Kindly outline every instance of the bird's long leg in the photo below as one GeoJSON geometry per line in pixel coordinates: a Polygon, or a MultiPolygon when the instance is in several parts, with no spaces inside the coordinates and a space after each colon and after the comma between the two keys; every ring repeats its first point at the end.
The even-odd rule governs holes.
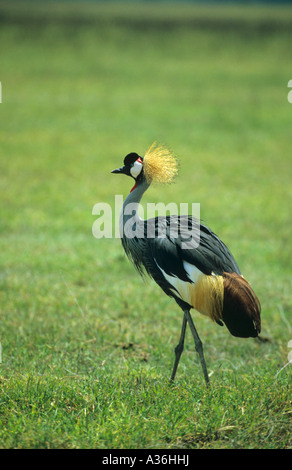
{"type": "Polygon", "coordinates": [[[175,360],[173,369],[171,377],[171,381],[175,381],[174,380],[179,362],[181,355],[184,349],[184,342],[186,329],[187,321],[185,314],[184,313],[183,320],[180,338],[179,342],[175,349],[175,360]]]}
{"type": "Polygon", "coordinates": [[[207,386],[209,386],[210,382],[208,373],[203,352],[203,345],[198,334],[192,319],[190,312],[187,310],[185,310],[185,316],[189,325],[195,342],[195,346],[196,350],[199,355],[204,376],[205,380],[207,386]]]}

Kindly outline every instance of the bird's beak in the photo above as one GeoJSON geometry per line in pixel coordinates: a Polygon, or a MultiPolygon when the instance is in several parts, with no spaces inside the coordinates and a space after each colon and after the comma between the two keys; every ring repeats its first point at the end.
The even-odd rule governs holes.
{"type": "Polygon", "coordinates": [[[111,173],[117,173],[115,174],[120,173],[125,173],[125,166],[124,166],[120,168],[118,168],[116,169],[111,171],[111,173]]]}

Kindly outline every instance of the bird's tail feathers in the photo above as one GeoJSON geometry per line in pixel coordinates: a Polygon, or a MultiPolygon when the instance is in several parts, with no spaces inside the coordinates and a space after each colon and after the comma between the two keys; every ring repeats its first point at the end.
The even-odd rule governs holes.
{"type": "Polygon", "coordinates": [[[224,293],[223,302],[222,319],[232,335],[239,337],[257,337],[261,330],[261,323],[260,316],[261,306],[259,300],[246,279],[242,276],[235,273],[230,273],[224,272],[223,277],[224,293]]]}

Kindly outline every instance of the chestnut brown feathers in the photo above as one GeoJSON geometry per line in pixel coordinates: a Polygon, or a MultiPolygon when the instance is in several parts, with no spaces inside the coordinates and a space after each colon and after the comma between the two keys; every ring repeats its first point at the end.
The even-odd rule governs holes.
{"type": "Polygon", "coordinates": [[[249,284],[244,277],[235,273],[231,273],[223,272],[224,284],[224,293],[223,304],[222,319],[232,335],[239,337],[257,337],[261,330],[261,325],[260,314],[261,308],[259,300],[249,284]]]}

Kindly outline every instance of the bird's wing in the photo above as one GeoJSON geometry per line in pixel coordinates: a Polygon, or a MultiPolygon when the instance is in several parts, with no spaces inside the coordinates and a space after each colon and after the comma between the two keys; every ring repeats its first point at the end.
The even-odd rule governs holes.
{"type": "Polygon", "coordinates": [[[232,255],[224,243],[208,228],[189,216],[185,224],[182,216],[176,220],[172,217],[161,219],[154,219],[158,232],[164,230],[164,234],[149,238],[144,236],[143,241],[144,248],[140,252],[140,259],[149,275],[154,279],[167,295],[174,298],[183,310],[194,308],[203,314],[208,316],[222,326],[224,322],[232,335],[242,337],[257,336],[260,331],[260,303],[246,280],[240,275],[240,271],[232,255]],[[190,241],[190,227],[194,227],[194,238],[190,241]],[[175,235],[175,223],[180,231],[175,235]],[[199,226],[199,233],[195,230],[199,226]]]}
{"type": "Polygon", "coordinates": [[[154,219],[156,228],[160,230],[160,237],[147,238],[144,252],[145,268],[152,277],[156,267],[163,270],[167,275],[173,276],[187,282],[192,282],[190,275],[190,268],[193,267],[201,273],[208,275],[215,274],[221,274],[225,272],[240,274],[240,271],[232,255],[224,243],[208,228],[198,222],[199,221],[189,216],[158,217],[154,219]],[[194,233],[194,238],[190,241],[190,233],[194,233]]]}
{"type": "Polygon", "coordinates": [[[212,232],[209,228],[201,224],[200,225],[200,232],[199,243],[197,247],[188,249],[188,248],[182,250],[182,255],[183,259],[192,264],[194,264],[205,274],[211,274],[212,272],[216,274],[221,274],[225,272],[241,274],[238,266],[233,256],[225,244],[221,241],[219,237],[212,232]]]}

